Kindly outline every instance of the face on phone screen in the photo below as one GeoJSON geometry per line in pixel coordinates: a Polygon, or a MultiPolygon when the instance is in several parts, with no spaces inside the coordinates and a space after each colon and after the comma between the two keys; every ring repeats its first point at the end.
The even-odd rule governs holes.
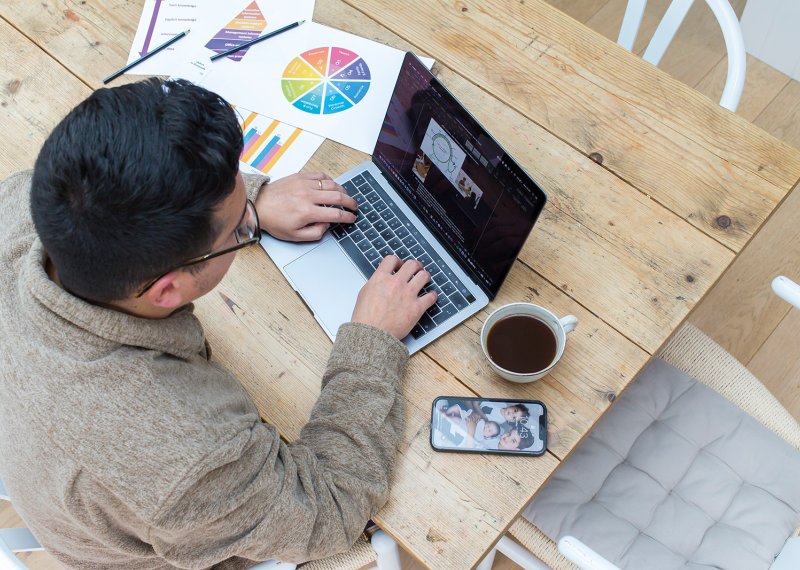
{"type": "Polygon", "coordinates": [[[431,424],[431,444],[436,450],[451,451],[540,455],[546,450],[546,410],[543,404],[537,401],[448,397],[440,397],[433,401],[431,424]]]}

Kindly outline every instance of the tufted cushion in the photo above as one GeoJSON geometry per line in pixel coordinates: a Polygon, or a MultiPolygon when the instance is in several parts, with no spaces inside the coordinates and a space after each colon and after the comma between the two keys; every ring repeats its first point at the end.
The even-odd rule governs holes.
{"type": "Polygon", "coordinates": [[[800,453],[727,400],[665,362],[655,358],[525,510],[525,516],[554,541],[565,535],[573,535],[623,569],[722,568],[749,570],[768,567],[800,521],[800,453]]]}

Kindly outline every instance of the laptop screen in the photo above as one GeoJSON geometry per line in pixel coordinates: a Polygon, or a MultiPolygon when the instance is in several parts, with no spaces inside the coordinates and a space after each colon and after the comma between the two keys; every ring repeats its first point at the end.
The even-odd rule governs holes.
{"type": "Polygon", "coordinates": [[[402,66],[373,155],[373,160],[405,200],[489,296],[494,297],[520,251],[546,201],[545,193],[537,185],[413,54],[407,53],[402,66]]]}

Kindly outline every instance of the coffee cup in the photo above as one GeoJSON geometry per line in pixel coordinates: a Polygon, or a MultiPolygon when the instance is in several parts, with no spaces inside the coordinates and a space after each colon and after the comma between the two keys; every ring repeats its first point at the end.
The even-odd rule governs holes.
{"type": "Polygon", "coordinates": [[[525,383],[537,380],[549,373],[562,357],[565,347],[568,333],[575,329],[579,320],[571,314],[560,318],[544,307],[528,303],[513,303],[498,308],[485,320],[481,332],[481,343],[484,354],[491,368],[500,376],[512,382],[525,383]]]}

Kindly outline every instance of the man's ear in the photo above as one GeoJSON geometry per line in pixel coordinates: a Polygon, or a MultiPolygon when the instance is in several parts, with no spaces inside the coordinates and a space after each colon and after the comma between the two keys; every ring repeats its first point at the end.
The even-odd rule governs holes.
{"type": "Polygon", "coordinates": [[[158,280],[153,285],[145,294],[145,298],[154,306],[165,309],[175,309],[189,302],[187,299],[189,295],[189,281],[191,277],[189,272],[176,270],[165,275],[158,280]]]}

